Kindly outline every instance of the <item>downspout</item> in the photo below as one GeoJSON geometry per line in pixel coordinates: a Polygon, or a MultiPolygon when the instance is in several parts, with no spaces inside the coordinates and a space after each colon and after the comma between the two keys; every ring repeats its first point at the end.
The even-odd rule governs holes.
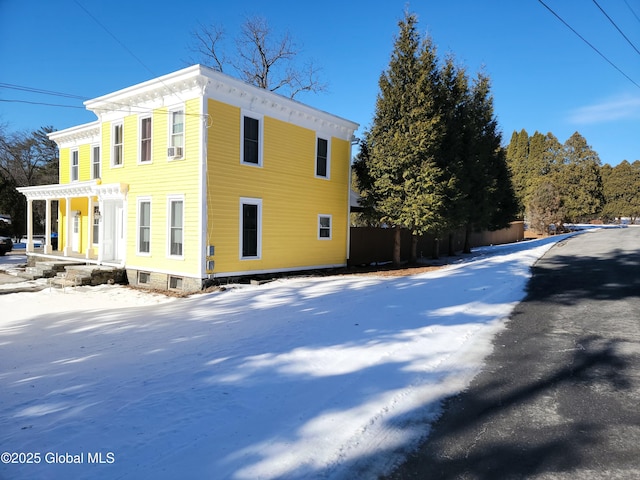
{"type": "Polygon", "coordinates": [[[210,276],[207,269],[208,261],[208,218],[208,209],[207,192],[208,180],[207,176],[208,172],[208,131],[210,119],[208,112],[208,103],[205,96],[206,88],[206,84],[202,88],[200,100],[201,101],[200,110],[203,115],[200,124],[201,152],[201,160],[200,173],[201,177],[200,186],[200,194],[201,216],[200,221],[201,225],[200,232],[200,243],[199,247],[200,255],[200,268],[201,272],[200,277],[203,281],[210,276]]]}

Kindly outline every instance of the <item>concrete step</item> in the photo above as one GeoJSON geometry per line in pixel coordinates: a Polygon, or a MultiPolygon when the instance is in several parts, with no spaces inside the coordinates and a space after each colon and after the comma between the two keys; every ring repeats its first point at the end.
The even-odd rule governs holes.
{"type": "Polygon", "coordinates": [[[108,267],[91,265],[74,265],[70,266],[66,266],[64,272],[58,272],[50,281],[51,286],[58,287],[63,287],[87,285],[96,285],[105,284],[122,283],[126,281],[126,276],[124,270],[112,267],[108,267]]]}
{"type": "Polygon", "coordinates": [[[57,273],[64,272],[66,267],[78,265],[84,265],[84,263],[71,261],[41,261],[43,262],[38,262],[32,267],[26,267],[24,272],[20,272],[20,276],[27,279],[32,280],[40,278],[50,278],[55,277],[57,273]]]}

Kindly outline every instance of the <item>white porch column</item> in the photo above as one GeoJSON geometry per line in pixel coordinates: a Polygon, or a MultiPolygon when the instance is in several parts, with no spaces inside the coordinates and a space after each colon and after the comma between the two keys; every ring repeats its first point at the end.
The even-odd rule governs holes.
{"type": "Polygon", "coordinates": [[[44,254],[52,254],[51,233],[51,199],[46,199],[46,208],[45,231],[44,254]]]}
{"type": "Polygon", "coordinates": [[[26,252],[34,252],[33,231],[33,200],[28,198],[27,203],[27,235],[26,252]]]}
{"type": "Polygon", "coordinates": [[[66,256],[70,256],[72,252],[71,240],[73,227],[71,213],[71,197],[65,197],[65,227],[63,255],[66,256]]]}
{"type": "Polygon", "coordinates": [[[87,233],[88,243],[86,251],[86,258],[89,259],[94,256],[94,252],[93,245],[95,242],[93,238],[94,211],[94,204],[93,197],[89,196],[88,199],[88,210],[87,233]]]}

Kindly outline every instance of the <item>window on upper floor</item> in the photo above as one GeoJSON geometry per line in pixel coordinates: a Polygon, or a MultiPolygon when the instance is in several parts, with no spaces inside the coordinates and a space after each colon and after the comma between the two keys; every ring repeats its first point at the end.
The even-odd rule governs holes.
{"type": "Polygon", "coordinates": [[[94,145],[92,148],[92,160],[91,158],[92,166],[92,178],[97,179],[101,178],[100,150],[100,146],[94,145]]]}
{"type": "Polygon", "coordinates": [[[182,197],[170,197],[168,206],[169,212],[169,230],[168,234],[169,238],[169,256],[179,257],[183,257],[183,239],[184,217],[184,201],[182,197]]]}
{"type": "Polygon", "coordinates": [[[315,173],[316,177],[325,178],[329,178],[330,167],[329,158],[329,141],[326,139],[318,137],[317,139],[316,158],[316,169],[315,173]]]}
{"type": "Polygon", "coordinates": [[[258,166],[262,166],[261,123],[261,119],[251,116],[243,115],[241,127],[241,136],[242,140],[241,147],[241,162],[245,164],[258,166]]]}
{"type": "Polygon", "coordinates": [[[262,200],[251,198],[240,198],[240,222],[241,226],[240,259],[259,259],[261,256],[261,236],[262,214],[262,200]]]}
{"type": "Polygon", "coordinates": [[[79,152],[76,148],[75,150],[71,150],[70,155],[71,156],[70,163],[70,181],[74,182],[79,180],[79,152]]]}
{"type": "Polygon", "coordinates": [[[152,158],[152,118],[149,116],[140,118],[140,155],[139,159],[140,163],[147,163],[151,162],[152,158]]]}
{"type": "Polygon", "coordinates": [[[184,153],[184,110],[176,110],[170,112],[170,136],[168,154],[169,159],[178,159],[183,157],[184,153]]]}
{"type": "Polygon", "coordinates": [[[329,240],[332,238],[332,228],[331,230],[332,216],[328,215],[319,214],[318,217],[318,239],[329,240]]]}
{"type": "Polygon", "coordinates": [[[123,140],[124,140],[123,131],[123,123],[117,123],[113,125],[112,132],[112,154],[111,165],[115,167],[116,166],[123,166],[123,149],[124,145],[123,140]]]}

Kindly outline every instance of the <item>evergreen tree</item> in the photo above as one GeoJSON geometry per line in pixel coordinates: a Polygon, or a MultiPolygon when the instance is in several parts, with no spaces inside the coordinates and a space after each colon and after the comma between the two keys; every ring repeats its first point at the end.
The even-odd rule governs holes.
{"type": "Polygon", "coordinates": [[[519,132],[514,131],[506,152],[506,159],[510,172],[514,191],[518,205],[518,211],[520,216],[524,216],[530,176],[528,168],[529,144],[529,136],[526,130],[523,129],[519,132]]]}
{"type": "Polygon", "coordinates": [[[446,172],[446,209],[445,214],[447,221],[446,227],[449,231],[448,242],[448,255],[454,255],[453,240],[453,231],[463,227],[465,223],[465,208],[464,181],[467,174],[465,167],[468,151],[466,137],[468,135],[466,118],[468,114],[469,94],[468,78],[465,69],[456,65],[453,56],[449,55],[440,71],[441,97],[440,103],[442,107],[444,124],[444,133],[441,144],[439,158],[446,172]]]}
{"type": "Polygon", "coordinates": [[[557,187],[551,182],[542,181],[538,187],[533,193],[527,205],[527,216],[531,227],[536,233],[543,234],[547,233],[549,225],[559,225],[562,221],[564,214],[561,195],[557,187]]]}
{"type": "Polygon", "coordinates": [[[604,201],[600,172],[601,164],[597,153],[589,146],[584,138],[576,131],[564,144],[565,156],[564,163],[558,175],[565,210],[566,220],[570,222],[576,222],[588,220],[596,216],[602,208],[604,201]]]}
{"type": "Polygon", "coordinates": [[[371,165],[370,167],[371,158],[369,153],[368,140],[369,132],[365,132],[364,138],[359,140],[359,151],[354,160],[352,167],[352,171],[353,179],[352,184],[355,190],[360,196],[359,203],[362,208],[362,212],[359,216],[359,220],[366,226],[378,226],[380,222],[380,215],[375,208],[377,202],[376,191],[374,187],[375,180],[370,173],[371,165]]]}
{"type": "Polygon", "coordinates": [[[465,240],[464,253],[470,253],[470,233],[474,230],[504,228],[517,214],[517,205],[506,163],[506,157],[501,145],[501,136],[493,107],[493,98],[490,92],[490,79],[485,75],[479,74],[474,82],[469,95],[469,105],[467,109],[465,141],[468,149],[465,157],[461,188],[463,195],[463,205],[465,232],[465,240]]]}
{"type": "MultiPolygon", "coordinates": [[[[413,235],[421,235],[442,223],[441,212],[443,205],[442,172],[436,161],[439,145],[440,120],[437,102],[437,65],[435,48],[429,38],[420,45],[420,38],[416,30],[417,19],[415,15],[406,13],[404,19],[399,22],[400,31],[396,40],[388,69],[382,73],[379,82],[380,91],[377,98],[373,125],[367,137],[369,158],[367,175],[372,181],[363,180],[370,183],[371,192],[365,196],[373,201],[381,222],[396,228],[393,260],[396,265],[401,262],[400,233],[402,228],[409,229],[413,235]]],[[[415,258],[415,247],[412,251],[412,259],[415,258]]]]}
{"type": "Polygon", "coordinates": [[[632,164],[625,160],[613,168],[607,164],[601,168],[601,174],[603,185],[603,191],[605,202],[602,213],[606,218],[619,219],[622,217],[629,217],[633,224],[640,215],[640,161],[636,161],[632,164]]]}

